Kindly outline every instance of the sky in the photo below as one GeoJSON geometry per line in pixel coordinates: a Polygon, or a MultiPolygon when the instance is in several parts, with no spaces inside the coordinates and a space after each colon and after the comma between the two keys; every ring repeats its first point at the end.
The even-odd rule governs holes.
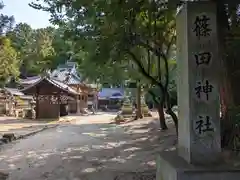
{"type": "Polygon", "coordinates": [[[43,28],[48,26],[51,25],[49,21],[48,20],[50,17],[50,15],[46,12],[41,11],[34,9],[29,6],[27,4],[34,0],[3,0],[3,2],[5,6],[1,12],[2,14],[9,15],[13,15],[15,19],[15,22],[18,23],[22,22],[31,25],[32,28],[43,28]]]}

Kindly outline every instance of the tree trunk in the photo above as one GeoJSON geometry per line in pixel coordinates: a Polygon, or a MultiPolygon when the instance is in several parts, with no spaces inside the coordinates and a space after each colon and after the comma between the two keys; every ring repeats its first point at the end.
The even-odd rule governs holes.
{"type": "Polygon", "coordinates": [[[160,125],[160,129],[164,130],[168,129],[167,125],[166,124],[165,116],[163,108],[164,108],[163,103],[164,105],[163,101],[159,101],[159,98],[158,100],[154,93],[150,90],[149,93],[152,97],[154,102],[155,106],[157,109],[159,116],[160,125]]]}
{"type": "Polygon", "coordinates": [[[166,113],[170,115],[175,125],[176,131],[177,135],[178,133],[178,117],[177,116],[172,109],[172,106],[171,105],[169,93],[167,91],[166,96],[166,109],[167,107],[166,113]]]}
{"type": "Polygon", "coordinates": [[[166,124],[166,122],[163,108],[163,104],[161,103],[156,105],[157,106],[157,110],[159,115],[160,126],[161,130],[167,130],[168,128],[166,124]]]}
{"type": "Polygon", "coordinates": [[[166,111],[166,113],[170,115],[175,125],[177,135],[178,133],[178,117],[177,116],[171,108],[168,108],[166,111]]]}
{"type": "Polygon", "coordinates": [[[140,119],[144,117],[142,116],[141,103],[141,85],[137,83],[137,87],[136,98],[137,110],[136,115],[136,119],[140,119]]]}
{"type": "Polygon", "coordinates": [[[232,82],[231,77],[229,72],[232,72],[231,67],[232,58],[227,56],[226,43],[227,32],[229,31],[229,27],[228,16],[226,10],[225,4],[221,1],[216,1],[217,5],[217,16],[218,32],[219,50],[219,54],[221,65],[221,78],[220,97],[221,103],[220,101],[221,109],[221,144],[223,148],[227,146],[228,146],[228,142],[230,142],[230,136],[232,129],[232,123],[233,123],[229,115],[229,110],[233,105],[233,95],[232,82]]]}

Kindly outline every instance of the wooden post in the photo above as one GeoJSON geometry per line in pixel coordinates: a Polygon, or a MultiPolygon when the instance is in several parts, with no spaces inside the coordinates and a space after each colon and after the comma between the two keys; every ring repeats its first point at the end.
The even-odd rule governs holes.
{"type": "Polygon", "coordinates": [[[35,111],[36,115],[36,119],[40,118],[39,117],[39,87],[36,87],[36,105],[35,109],[36,113],[35,111]]]}
{"type": "Polygon", "coordinates": [[[81,111],[79,110],[81,109],[80,105],[81,97],[80,99],[81,95],[77,95],[77,112],[79,115],[81,111]]]}

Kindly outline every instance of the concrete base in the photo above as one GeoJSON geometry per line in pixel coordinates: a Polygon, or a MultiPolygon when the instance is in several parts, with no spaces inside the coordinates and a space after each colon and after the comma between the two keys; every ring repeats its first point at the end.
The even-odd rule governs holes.
{"type": "Polygon", "coordinates": [[[167,152],[163,152],[158,156],[157,163],[157,169],[156,180],[216,180],[239,180],[240,178],[240,169],[237,169],[229,165],[223,165],[216,167],[197,167],[187,163],[184,159],[178,156],[176,151],[169,151],[167,152]]]}

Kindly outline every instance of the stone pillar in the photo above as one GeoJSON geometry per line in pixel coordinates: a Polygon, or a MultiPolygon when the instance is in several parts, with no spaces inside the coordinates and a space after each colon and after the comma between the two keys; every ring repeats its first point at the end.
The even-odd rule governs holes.
{"type": "Polygon", "coordinates": [[[179,125],[178,150],[179,155],[184,158],[187,162],[195,164],[209,164],[218,162],[219,160],[221,149],[220,133],[219,80],[219,64],[217,35],[216,12],[216,7],[214,3],[206,2],[189,2],[184,5],[177,15],[177,44],[178,86],[179,125]]]}
{"type": "Polygon", "coordinates": [[[178,150],[170,150],[161,152],[157,160],[157,169],[156,180],[211,180],[216,179],[227,180],[238,180],[240,176],[240,170],[233,169],[231,165],[225,164],[221,159],[220,123],[219,80],[220,74],[219,69],[220,69],[218,53],[217,31],[216,26],[216,6],[213,2],[205,1],[186,2],[177,15],[177,40],[178,98],[179,119],[178,140],[178,150]]]}

